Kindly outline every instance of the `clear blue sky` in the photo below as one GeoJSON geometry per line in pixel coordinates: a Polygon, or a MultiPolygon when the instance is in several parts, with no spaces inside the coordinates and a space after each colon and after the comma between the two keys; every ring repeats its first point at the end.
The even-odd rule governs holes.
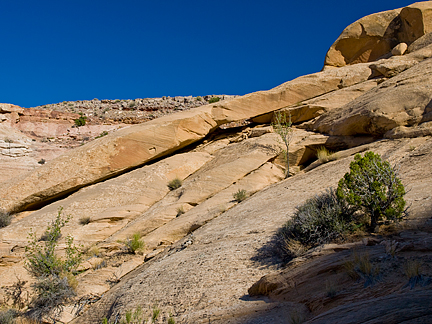
{"type": "Polygon", "coordinates": [[[347,25],[368,14],[406,6],[414,1],[387,1],[365,0],[360,2],[340,1],[298,1],[276,0],[259,1],[213,0],[151,0],[38,0],[0,0],[0,102],[28,107],[71,100],[108,99],[127,99],[181,95],[242,94],[269,89],[298,76],[321,70],[326,51],[347,25]]]}

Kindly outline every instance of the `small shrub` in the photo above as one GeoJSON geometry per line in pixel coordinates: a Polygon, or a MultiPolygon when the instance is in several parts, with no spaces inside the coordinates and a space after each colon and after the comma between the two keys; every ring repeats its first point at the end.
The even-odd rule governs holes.
{"type": "Polygon", "coordinates": [[[167,187],[168,185],[169,190],[173,191],[174,190],[180,188],[182,185],[182,180],[177,177],[176,178],[168,182],[167,187]]]}
{"type": "Polygon", "coordinates": [[[408,282],[404,287],[410,286],[411,290],[412,289],[417,285],[424,286],[428,285],[432,283],[432,278],[426,276],[422,274],[421,273],[421,269],[423,264],[420,260],[410,260],[407,260],[405,264],[404,265],[404,270],[405,274],[408,278],[408,282]]]}
{"type": "Polygon", "coordinates": [[[124,241],[123,242],[125,245],[129,253],[135,253],[140,250],[142,250],[144,246],[144,242],[140,240],[141,238],[141,234],[139,233],[134,233],[132,236],[124,241]]]}
{"type": "Polygon", "coordinates": [[[56,275],[58,276],[63,273],[75,271],[81,262],[81,253],[77,246],[73,245],[73,238],[70,236],[66,237],[66,258],[64,261],[55,255],[55,250],[58,244],[57,242],[61,235],[61,228],[70,220],[70,216],[62,217],[62,208],[59,208],[57,216],[47,228],[44,235],[46,239],[41,242],[33,231],[29,233],[29,243],[25,250],[26,250],[26,260],[25,267],[35,278],[56,275]]]}
{"type": "Polygon", "coordinates": [[[129,108],[132,108],[136,106],[136,103],[133,101],[128,104],[129,108]]]}
{"type": "Polygon", "coordinates": [[[198,101],[202,101],[202,97],[201,96],[197,96],[196,99],[198,101]]]}
{"type": "Polygon", "coordinates": [[[172,314],[170,314],[168,320],[167,324],[175,324],[175,320],[172,316],[172,314]]]}
{"type": "Polygon", "coordinates": [[[40,164],[42,165],[46,163],[46,160],[42,158],[42,160],[41,158],[38,162],[38,164],[40,164]]]}
{"type": "Polygon", "coordinates": [[[48,314],[54,318],[58,318],[62,311],[65,303],[75,296],[75,292],[68,280],[66,276],[62,278],[57,275],[50,275],[46,277],[39,277],[36,282],[32,286],[35,293],[35,297],[31,303],[31,310],[29,313],[30,317],[39,320],[48,314]]]}
{"type": "Polygon", "coordinates": [[[243,189],[239,189],[238,191],[233,194],[233,197],[235,201],[239,203],[243,201],[247,198],[247,191],[243,189]]]}
{"type": "Polygon", "coordinates": [[[153,308],[152,319],[152,323],[156,322],[156,321],[158,318],[160,314],[160,309],[156,304],[153,308]]]}
{"type": "Polygon", "coordinates": [[[403,197],[405,193],[405,189],[397,175],[396,170],[386,161],[382,161],[380,155],[368,151],[362,158],[360,154],[355,155],[355,159],[350,165],[350,172],[345,174],[343,178],[339,181],[337,192],[337,196],[341,199],[363,211],[369,217],[370,221],[369,230],[374,231],[379,221],[387,221],[391,222],[400,221],[403,217],[405,205],[405,201],[403,197]]]}
{"type": "Polygon", "coordinates": [[[323,193],[307,200],[303,205],[297,207],[293,216],[282,228],[279,232],[279,241],[282,246],[282,253],[286,256],[291,257],[298,256],[297,250],[292,250],[289,244],[293,242],[298,242],[305,247],[308,248],[333,241],[339,238],[352,229],[352,220],[353,210],[346,204],[338,199],[334,190],[330,189],[323,193]]]}
{"type": "Polygon", "coordinates": [[[318,149],[317,150],[316,154],[318,159],[321,163],[326,163],[332,161],[337,160],[337,154],[329,151],[323,146],[318,149]]]}
{"type": "Polygon", "coordinates": [[[91,218],[88,216],[84,216],[79,219],[79,224],[82,225],[86,225],[90,223],[91,222],[91,218]]]}
{"type": "Polygon", "coordinates": [[[16,323],[15,318],[19,315],[17,311],[13,309],[0,309],[0,324],[12,324],[16,323]]]}
{"type": "Polygon", "coordinates": [[[218,97],[213,97],[209,99],[209,104],[218,102],[219,100],[220,102],[220,98],[218,97]]]}
{"type": "Polygon", "coordinates": [[[9,213],[5,211],[0,209],[0,228],[5,227],[9,225],[10,225],[12,217],[9,213]]]}
{"type": "MultiPolygon", "coordinates": [[[[3,287],[5,292],[5,300],[6,304],[7,304],[11,303],[13,307],[19,309],[23,309],[26,305],[28,301],[28,292],[26,288],[25,289],[25,284],[28,282],[20,279],[20,278],[16,278],[19,280],[16,282],[11,286],[7,287],[3,287]],[[26,295],[25,297],[25,293],[27,293],[26,295]]],[[[3,322],[0,319],[0,324],[3,322]]]]}
{"type": "Polygon", "coordinates": [[[100,138],[104,136],[108,135],[108,132],[107,131],[103,131],[103,132],[94,138],[97,138],[95,139],[100,138]]]}
{"type": "Polygon", "coordinates": [[[80,115],[80,117],[74,120],[75,125],[78,127],[85,126],[87,117],[82,114],[84,113],[79,113],[80,115]]]}

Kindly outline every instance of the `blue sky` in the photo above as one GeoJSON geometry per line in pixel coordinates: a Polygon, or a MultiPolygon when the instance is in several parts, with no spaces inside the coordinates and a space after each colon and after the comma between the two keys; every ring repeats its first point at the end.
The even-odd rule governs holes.
{"type": "Polygon", "coordinates": [[[359,18],[372,13],[407,6],[411,1],[365,1],[359,2],[339,1],[294,1],[272,0],[262,1],[210,0],[206,1],[142,0],[54,0],[0,0],[0,102],[28,107],[64,101],[98,99],[129,99],[181,95],[242,94],[269,89],[298,76],[320,71],[326,52],[345,27],[359,18]]]}

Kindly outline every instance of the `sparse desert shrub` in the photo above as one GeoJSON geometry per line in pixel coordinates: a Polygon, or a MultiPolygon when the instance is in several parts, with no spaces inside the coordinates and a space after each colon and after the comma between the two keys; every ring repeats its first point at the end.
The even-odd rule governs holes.
{"type": "Polygon", "coordinates": [[[81,263],[82,258],[82,254],[78,247],[73,244],[73,239],[70,235],[66,237],[66,257],[64,260],[56,256],[55,252],[61,233],[61,229],[71,218],[69,215],[65,217],[62,216],[62,209],[60,206],[57,216],[47,228],[44,235],[47,238],[43,241],[38,240],[34,232],[29,233],[29,243],[26,249],[26,260],[25,267],[36,280],[32,285],[35,294],[33,299],[30,304],[29,316],[40,321],[45,316],[50,316],[53,321],[59,316],[63,309],[63,305],[75,295],[75,290],[77,282],[73,274],[81,263]]]}
{"type": "Polygon", "coordinates": [[[332,161],[337,160],[337,154],[329,151],[326,147],[322,146],[323,147],[318,148],[316,153],[318,160],[322,163],[326,163],[332,161]]]}
{"type": "Polygon", "coordinates": [[[58,244],[58,240],[61,236],[61,228],[70,220],[70,216],[62,217],[62,208],[59,208],[57,216],[47,228],[44,235],[47,239],[43,241],[38,240],[34,232],[30,232],[28,245],[26,248],[26,261],[25,268],[36,278],[43,276],[58,275],[69,272],[74,272],[81,262],[81,252],[78,247],[73,244],[73,239],[70,235],[66,237],[66,258],[64,261],[55,255],[55,250],[58,244]]]}
{"type": "MultiPolygon", "coordinates": [[[[8,304],[12,304],[13,307],[17,309],[23,309],[26,305],[28,301],[28,297],[29,297],[27,289],[26,290],[25,285],[27,282],[17,277],[18,281],[13,284],[12,286],[4,287],[3,287],[5,294],[5,303],[8,304]]],[[[3,322],[0,319],[0,324],[3,322]]]]}
{"type": "Polygon", "coordinates": [[[202,101],[202,97],[201,96],[197,96],[196,99],[198,101],[202,101]]]}
{"type": "Polygon", "coordinates": [[[0,324],[12,324],[16,323],[15,319],[18,315],[18,313],[16,310],[12,309],[0,309],[0,324]]]}
{"type": "Polygon", "coordinates": [[[158,318],[160,314],[160,308],[156,305],[155,304],[153,308],[152,319],[152,323],[155,323],[158,318]]]}
{"type": "Polygon", "coordinates": [[[141,234],[139,233],[134,233],[132,236],[123,241],[129,253],[135,253],[140,250],[142,250],[144,246],[144,242],[142,241],[141,240],[141,234]]]}
{"type": "Polygon", "coordinates": [[[218,97],[213,97],[209,99],[209,104],[218,102],[219,100],[220,102],[220,98],[218,97]]]}
{"type": "Polygon", "coordinates": [[[91,218],[88,216],[84,216],[79,219],[79,224],[82,225],[86,225],[90,223],[91,222],[91,218]]]}
{"type": "Polygon", "coordinates": [[[350,172],[345,174],[343,178],[339,181],[337,192],[337,196],[353,206],[357,206],[361,210],[369,217],[370,222],[369,230],[374,231],[379,221],[400,221],[403,217],[405,205],[405,201],[403,197],[405,193],[405,189],[397,175],[396,170],[390,166],[389,162],[383,161],[379,155],[372,152],[366,152],[363,158],[360,154],[355,155],[355,159],[350,165],[350,172]]]}
{"type": "Polygon", "coordinates": [[[12,217],[9,213],[4,210],[0,209],[0,228],[8,226],[11,222],[12,217]]]}
{"type": "Polygon", "coordinates": [[[182,180],[177,177],[176,178],[168,182],[167,187],[168,185],[169,190],[173,191],[174,190],[180,188],[182,185],[182,180]]]}
{"type": "Polygon", "coordinates": [[[298,248],[298,243],[307,248],[330,242],[340,237],[345,233],[351,230],[352,226],[352,221],[353,209],[346,204],[338,199],[334,190],[329,188],[326,192],[309,199],[302,205],[296,207],[296,210],[292,218],[286,222],[279,232],[279,241],[284,255],[290,257],[298,256],[301,249],[294,249],[290,244],[294,242],[293,246],[298,248]]]}
{"type": "Polygon", "coordinates": [[[51,316],[53,319],[58,317],[62,311],[65,303],[75,296],[75,292],[69,282],[67,277],[62,277],[54,274],[52,275],[39,277],[36,282],[32,286],[35,293],[35,297],[30,304],[31,310],[29,313],[30,317],[36,319],[40,319],[47,315],[51,316]]]}
{"type": "Polygon", "coordinates": [[[243,189],[239,189],[238,191],[233,194],[233,197],[235,201],[239,203],[243,201],[247,198],[247,191],[243,189]]]}
{"type": "Polygon", "coordinates": [[[102,133],[95,137],[96,139],[99,138],[103,137],[104,136],[108,135],[108,132],[106,131],[102,131],[104,132],[100,132],[102,133]]]}
{"type": "Polygon", "coordinates": [[[417,285],[424,286],[428,285],[432,283],[432,278],[426,276],[421,273],[422,268],[423,264],[420,260],[412,259],[408,259],[404,265],[404,272],[408,279],[408,283],[404,287],[410,286],[411,290],[412,289],[417,285]]]}
{"type": "Polygon", "coordinates": [[[46,160],[42,158],[42,160],[41,158],[38,162],[38,164],[40,164],[42,165],[46,163],[46,160]]]}
{"type": "Polygon", "coordinates": [[[80,117],[74,120],[75,125],[78,127],[85,126],[87,117],[82,114],[84,113],[79,113],[80,115],[80,117]]]}

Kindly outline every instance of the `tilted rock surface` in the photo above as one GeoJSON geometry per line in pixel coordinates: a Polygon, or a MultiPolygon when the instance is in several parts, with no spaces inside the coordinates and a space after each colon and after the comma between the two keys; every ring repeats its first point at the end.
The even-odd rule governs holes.
{"type": "Polygon", "coordinates": [[[29,174],[13,185],[4,189],[0,195],[0,207],[15,212],[34,206],[48,200],[74,191],[82,187],[121,173],[129,169],[167,155],[188,145],[201,140],[220,125],[247,119],[276,110],[303,100],[311,98],[367,80],[371,73],[370,68],[367,64],[322,72],[297,78],[271,90],[258,92],[233,99],[162,117],[145,123],[124,128],[87,144],[44,165],[35,172],[29,174]]]}
{"type": "MultiPolygon", "coordinates": [[[[72,218],[63,229],[57,253],[65,254],[65,239],[68,234],[85,247],[85,255],[78,277],[77,298],[83,308],[66,305],[61,322],[98,323],[105,317],[113,322],[124,317],[125,313],[140,307],[149,315],[156,302],[162,311],[160,321],[165,321],[171,311],[177,323],[229,323],[246,324],[299,322],[322,323],[429,323],[431,318],[430,297],[432,279],[431,198],[432,176],[431,47],[428,21],[430,4],[426,2],[367,17],[347,29],[350,33],[363,26],[366,30],[356,42],[354,36],[344,42],[359,52],[352,62],[362,62],[297,78],[275,88],[188,109],[184,97],[147,100],[78,102],[31,110],[7,104],[0,105],[0,164],[9,166],[1,171],[0,207],[16,212],[10,225],[0,229],[0,301],[6,296],[2,286],[10,286],[20,277],[28,288],[34,280],[25,269],[25,248],[30,230],[39,238],[60,209],[72,218]],[[275,233],[293,214],[297,205],[337,184],[348,170],[354,154],[375,151],[396,167],[405,187],[409,215],[401,226],[380,226],[376,233],[351,237],[348,241],[323,245],[284,265],[274,249],[275,233]],[[270,125],[276,111],[290,115],[294,124],[289,149],[290,177],[284,181],[283,143],[270,125]],[[64,132],[64,125],[73,123],[73,110],[84,109],[89,122],[87,126],[66,128],[69,138],[76,138],[75,143],[59,140],[63,135],[41,141],[43,134],[64,132]],[[368,255],[374,275],[351,279],[348,265],[358,259],[360,255],[368,255]],[[134,253],[127,250],[127,242],[132,234],[139,234],[146,247],[134,253]],[[132,123],[143,121],[143,114],[155,112],[152,120],[136,125],[126,126],[110,115],[114,110],[132,123]],[[407,265],[419,262],[419,278],[412,280],[405,275],[407,265]],[[330,162],[315,156],[323,147],[336,152],[330,162]],[[166,111],[151,110],[161,101],[175,103],[166,111]],[[176,177],[183,181],[179,188],[170,191],[167,184],[176,177]],[[109,127],[108,134],[94,140],[96,133],[107,129],[96,127],[109,127]],[[26,162],[22,169],[12,172],[12,165],[26,162]],[[102,106],[117,106],[105,115],[102,106]],[[235,194],[243,191],[247,194],[237,201],[235,194]],[[376,53],[385,48],[384,58],[376,53]],[[395,56],[387,55],[393,48],[395,56]]],[[[197,100],[193,98],[187,102],[194,106],[197,100]]]]}

